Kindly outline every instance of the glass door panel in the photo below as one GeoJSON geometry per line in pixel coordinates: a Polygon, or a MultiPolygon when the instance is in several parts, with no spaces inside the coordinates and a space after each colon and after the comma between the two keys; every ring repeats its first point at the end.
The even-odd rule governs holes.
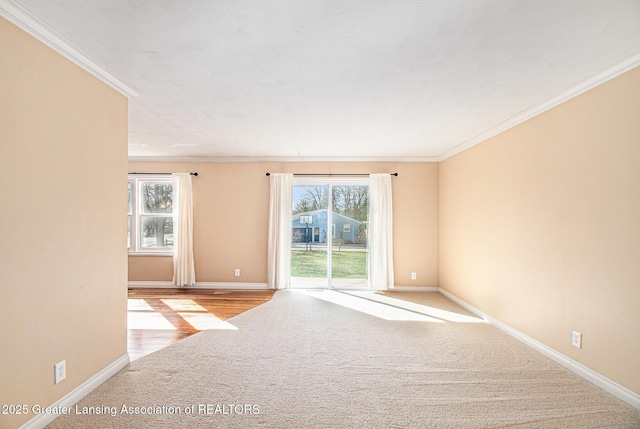
{"type": "Polygon", "coordinates": [[[328,205],[329,185],[293,185],[292,222],[291,265],[291,286],[295,288],[326,288],[328,284],[327,232],[328,216],[328,205]]]}
{"type": "Polygon", "coordinates": [[[369,203],[369,193],[368,185],[337,185],[331,187],[332,202],[332,224],[331,269],[330,284],[332,288],[368,288],[368,243],[367,238],[369,203]]]}

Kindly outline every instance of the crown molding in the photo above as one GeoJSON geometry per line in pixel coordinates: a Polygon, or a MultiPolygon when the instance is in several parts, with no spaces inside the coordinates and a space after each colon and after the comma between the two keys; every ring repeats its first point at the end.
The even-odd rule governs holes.
{"type": "Polygon", "coordinates": [[[544,102],[526,109],[495,126],[463,142],[438,156],[408,157],[391,157],[387,158],[377,157],[354,157],[350,158],[338,157],[134,157],[129,157],[129,162],[420,162],[425,163],[440,162],[483,142],[503,132],[539,115],[635,68],[640,66],[640,53],[605,71],[583,80],[571,86],[564,92],[544,102]]]}
{"type": "Polygon", "coordinates": [[[0,15],[18,27],[80,67],[127,97],[134,97],[138,95],[137,91],[132,87],[101,66],[86,53],[71,43],[44,22],[23,6],[13,0],[0,0],[0,15]]]}
{"type": "Polygon", "coordinates": [[[159,156],[155,157],[151,156],[129,156],[128,162],[169,162],[192,163],[198,162],[211,163],[216,163],[231,162],[235,163],[252,162],[355,162],[359,163],[366,162],[375,162],[386,163],[390,162],[409,163],[425,163],[438,162],[437,157],[300,157],[296,156],[292,157],[212,157],[205,156],[201,157],[167,157],[159,156]]]}
{"type": "Polygon", "coordinates": [[[438,162],[453,156],[482,142],[561,104],[620,75],[637,67],[640,66],[640,54],[638,54],[612,68],[581,81],[569,87],[565,92],[537,105],[528,108],[495,126],[481,133],[445,152],[436,158],[438,162]]]}

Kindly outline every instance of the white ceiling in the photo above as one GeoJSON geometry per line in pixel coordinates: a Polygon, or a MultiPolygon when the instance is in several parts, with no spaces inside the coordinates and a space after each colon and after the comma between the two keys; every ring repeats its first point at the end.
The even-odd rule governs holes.
{"type": "Polygon", "coordinates": [[[139,96],[129,99],[129,155],[134,159],[160,158],[164,159],[399,160],[437,160],[485,138],[543,109],[550,103],[625,64],[627,68],[640,64],[640,0],[511,0],[270,0],[21,0],[17,2],[114,75],[135,89],[139,96]]]}

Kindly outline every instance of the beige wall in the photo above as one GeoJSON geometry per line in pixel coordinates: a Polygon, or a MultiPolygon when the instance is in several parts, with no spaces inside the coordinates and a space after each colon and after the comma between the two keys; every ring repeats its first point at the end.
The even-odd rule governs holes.
{"type": "MultiPolygon", "coordinates": [[[[316,173],[357,173],[398,172],[400,176],[393,178],[395,274],[395,284],[405,286],[438,286],[438,166],[433,163],[256,163],[131,163],[128,169],[132,172],[177,172],[197,171],[200,175],[193,179],[194,205],[194,247],[197,282],[233,282],[266,283],[269,192],[269,179],[265,176],[265,172],[316,173]],[[233,276],[234,268],[240,268],[242,275],[238,278],[233,276]],[[411,271],[417,272],[417,280],[410,280],[411,271]]],[[[129,281],[172,281],[172,258],[155,256],[129,256],[129,281]]]]}
{"type": "MultiPolygon", "coordinates": [[[[6,21],[0,18],[0,264],[0,313],[2,322],[0,330],[0,404],[50,405],[126,353],[126,245],[123,239],[126,233],[126,222],[122,215],[126,207],[127,132],[127,99],[6,21]],[[55,386],[53,380],[53,365],[64,359],[67,365],[67,379],[55,386]]],[[[0,415],[0,428],[16,427],[35,416],[30,414],[25,416],[0,415]]]]}
{"type": "Polygon", "coordinates": [[[640,67],[625,74],[477,146],[440,163],[440,286],[492,316],[603,375],[640,394],[640,196],[640,67]],[[583,333],[583,349],[573,348],[570,344],[571,329],[583,333]]]}

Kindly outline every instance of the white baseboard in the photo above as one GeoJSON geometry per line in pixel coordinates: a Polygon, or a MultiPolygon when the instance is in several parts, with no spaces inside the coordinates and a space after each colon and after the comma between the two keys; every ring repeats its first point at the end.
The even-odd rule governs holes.
{"type": "MultiPolygon", "coordinates": [[[[126,354],[116,360],[63,397],[50,406],[53,408],[58,407],[65,407],[69,408],[73,406],[99,386],[130,363],[130,356],[126,354]]],[[[19,429],[42,429],[56,419],[59,416],[55,414],[43,414],[38,415],[20,427],[19,429]]]]}
{"type": "Polygon", "coordinates": [[[164,288],[189,289],[213,289],[258,290],[265,290],[270,289],[266,283],[252,283],[230,282],[198,282],[194,285],[182,287],[178,287],[171,282],[165,281],[128,281],[128,288],[134,289],[137,288],[164,288]]]}
{"type": "MultiPolygon", "coordinates": [[[[195,285],[183,287],[179,289],[226,289],[249,290],[266,290],[270,289],[266,283],[251,283],[229,282],[197,282],[195,285]]],[[[128,288],[132,289],[139,288],[180,288],[168,281],[128,281],[128,288]]],[[[440,291],[439,287],[417,286],[409,286],[397,285],[387,291],[406,292],[420,292],[437,293],[440,291]]],[[[322,289],[327,288],[324,286],[318,286],[317,289],[322,289]]],[[[306,287],[302,289],[317,288],[315,287],[306,287]]]]}
{"type": "Polygon", "coordinates": [[[227,289],[250,290],[265,290],[270,289],[266,283],[251,283],[229,282],[198,282],[190,288],[199,289],[227,289]]]}
{"type": "MultiPolygon", "coordinates": [[[[197,282],[195,285],[182,287],[179,289],[225,289],[248,290],[266,290],[270,289],[266,283],[251,283],[229,282],[197,282]]],[[[128,281],[128,288],[134,289],[137,288],[180,288],[169,281],[128,281]]],[[[423,292],[436,293],[440,291],[439,287],[417,286],[407,286],[397,285],[388,291],[405,292],[423,292]]],[[[325,286],[318,286],[317,289],[325,289],[325,286]]],[[[302,289],[317,288],[315,287],[306,287],[302,289]]]]}
{"type": "Polygon", "coordinates": [[[493,318],[485,313],[445,290],[440,288],[440,293],[499,329],[575,373],[579,376],[634,407],[640,410],[640,395],[624,387],[602,375],[579,363],[551,348],[502,322],[493,318]]]}
{"type": "Polygon", "coordinates": [[[418,292],[437,293],[440,291],[439,287],[417,286],[409,286],[395,285],[393,288],[388,290],[389,293],[393,291],[398,292],[418,292]]]}
{"type": "Polygon", "coordinates": [[[128,281],[128,288],[167,288],[178,288],[172,282],[168,281],[128,281]]]}

